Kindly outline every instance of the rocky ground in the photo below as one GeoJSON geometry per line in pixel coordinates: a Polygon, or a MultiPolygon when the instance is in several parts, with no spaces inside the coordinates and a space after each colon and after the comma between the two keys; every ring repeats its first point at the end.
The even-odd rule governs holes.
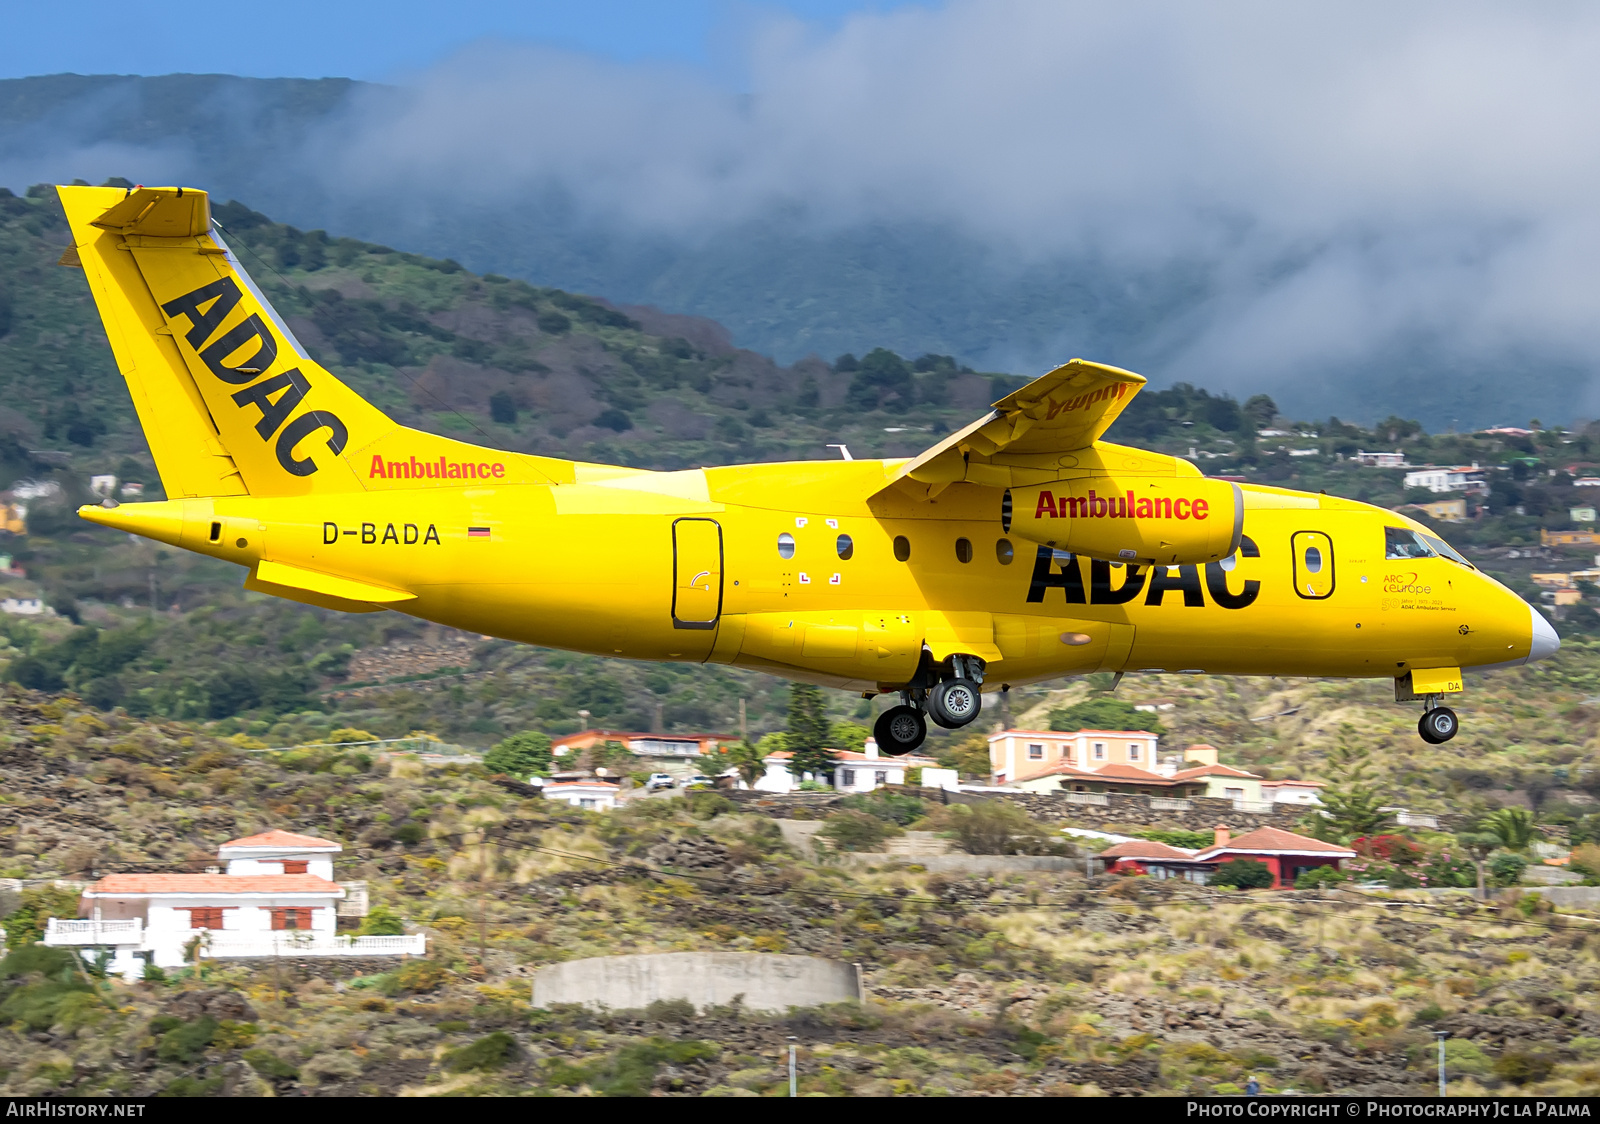
{"type": "Polygon", "coordinates": [[[1379,1095],[1426,1091],[1434,1080],[1434,1028],[1449,1030],[1452,1091],[1591,1095],[1600,1090],[1600,920],[1552,911],[1534,898],[1479,905],[1467,898],[1303,892],[1248,894],[1132,879],[1037,873],[964,879],[927,873],[911,858],[849,870],[789,849],[771,818],[742,812],[714,794],[642,802],[609,817],[549,806],[470,767],[430,771],[348,755],[261,757],[187,731],[88,711],[71,701],[15,692],[0,698],[0,864],[15,879],[114,869],[179,869],[209,860],[222,840],[277,825],[343,841],[338,877],[368,879],[374,901],[429,937],[430,956],[401,964],[205,962],[201,971],[131,985],[101,979],[27,945],[28,927],[62,904],[48,885],[0,895],[15,951],[0,972],[0,1092],[49,1094],[416,1095],[493,1093],[786,1095],[787,1039],[799,1041],[802,1091],[845,1095],[1137,1095],[1232,1092],[1253,1073],[1271,1090],[1379,1095]],[[862,964],[868,1001],[775,1015],[665,1003],[637,1013],[531,1008],[531,978],[542,964],[596,954],[709,949],[808,953],[862,964]]]}

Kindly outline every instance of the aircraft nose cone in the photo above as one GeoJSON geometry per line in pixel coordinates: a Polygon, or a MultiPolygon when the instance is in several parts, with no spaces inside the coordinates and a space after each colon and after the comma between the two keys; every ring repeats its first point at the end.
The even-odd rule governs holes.
{"type": "Polygon", "coordinates": [[[1560,639],[1550,624],[1538,610],[1530,606],[1529,610],[1532,618],[1532,632],[1530,652],[1526,662],[1531,662],[1545,658],[1557,652],[1561,645],[1560,639]]]}

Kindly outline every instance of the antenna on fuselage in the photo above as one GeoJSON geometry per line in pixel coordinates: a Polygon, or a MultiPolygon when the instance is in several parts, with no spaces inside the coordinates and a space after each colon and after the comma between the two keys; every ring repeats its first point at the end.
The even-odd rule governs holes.
{"type": "Polygon", "coordinates": [[[852,461],[853,458],[846,444],[837,444],[829,443],[826,447],[838,449],[842,457],[846,461],[852,461]]]}

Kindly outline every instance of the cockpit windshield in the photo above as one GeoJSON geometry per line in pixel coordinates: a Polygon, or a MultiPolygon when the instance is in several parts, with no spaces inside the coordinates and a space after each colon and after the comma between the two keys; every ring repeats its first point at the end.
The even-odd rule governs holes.
{"type": "Polygon", "coordinates": [[[1406,528],[1388,526],[1385,530],[1386,538],[1386,560],[1409,560],[1433,557],[1444,557],[1470,569],[1476,569],[1465,558],[1438,537],[1406,528]]]}

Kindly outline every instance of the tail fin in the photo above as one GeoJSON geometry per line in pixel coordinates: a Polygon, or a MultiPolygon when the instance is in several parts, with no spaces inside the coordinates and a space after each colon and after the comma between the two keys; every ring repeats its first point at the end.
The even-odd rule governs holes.
{"type": "Polygon", "coordinates": [[[309,357],[212,226],[207,193],[183,188],[105,188],[58,187],[79,262],[86,274],[169,497],[239,495],[278,496],[456,483],[482,476],[505,482],[571,479],[571,463],[489,451],[399,426],[309,357]]]}

